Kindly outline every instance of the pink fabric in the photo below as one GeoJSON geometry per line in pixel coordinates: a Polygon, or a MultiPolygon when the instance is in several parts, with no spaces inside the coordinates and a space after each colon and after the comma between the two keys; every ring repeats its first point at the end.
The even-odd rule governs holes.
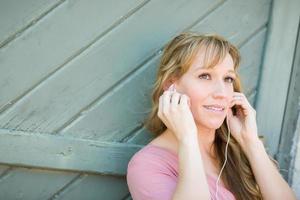
{"type": "MultiPolygon", "coordinates": [[[[178,175],[178,159],[177,155],[170,151],[164,148],[150,144],[148,144],[140,150],[133,156],[128,164],[127,173],[127,183],[133,200],[171,200],[173,194],[176,188],[177,181],[178,175]]],[[[235,200],[233,194],[223,186],[219,185],[218,194],[218,200],[235,200]]],[[[207,175],[207,180],[212,199],[217,199],[215,198],[216,186],[216,178],[209,175],[207,175]]]]}

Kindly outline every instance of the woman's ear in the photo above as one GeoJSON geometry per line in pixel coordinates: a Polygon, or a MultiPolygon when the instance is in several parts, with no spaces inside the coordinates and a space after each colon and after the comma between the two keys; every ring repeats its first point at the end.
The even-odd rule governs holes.
{"type": "Polygon", "coordinates": [[[163,88],[164,91],[168,90],[171,85],[174,84],[175,86],[175,80],[173,79],[169,79],[164,83],[163,88]]]}

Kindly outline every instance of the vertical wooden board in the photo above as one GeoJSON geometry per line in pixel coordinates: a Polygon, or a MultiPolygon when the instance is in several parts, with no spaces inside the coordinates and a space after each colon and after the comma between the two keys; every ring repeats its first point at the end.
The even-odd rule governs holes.
{"type": "Polygon", "coordinates": [[[266,45],[263,63],[261,79],[256,102],[258,131],[265,134],[267,145],[270,149],[270,155],[273,156],[277,152],[278,148],[284,115],[291,76],[291,70],[293,65],[295,46],[296,48],[297,33],[299,25],[300,7],[300,0],[291,0],[285,1],[275,0],[273,4],[273,8],[268,29],[268,38],[266,45]]]}
{"type": "MultiPolygon", "coordinates": [[[[265,27],[252,37],[240,48],[241,56],[241,68],[239,69],[239,73],[240,73],[244,91],[245,94],[250,95],[250,93],[257,89],[261,70],[263,53],[264,49],[264,46],[266,38],[266,27],[265,27]]],[[[254,107],[254,104],[251,105],[254,107]]]]}
{"type": "Polygon", "coordinates": [[[0,199],[12,199],[33,200],[48,199],[54,193],[61,188],[66,184],[72,180],[76,175],[75,173],[45,170],[16,167],[13,168],[5,178],[5,179],[0,181],[0,199]]]}
{"type": "MultiPolygon", "coordinates": [[[[107,90],[142,63],[150,56],[160,49],[162,44],[177,32],[182,30],[191,23],[197,21],[199,17],[210,9],[218,5],[218,1],[190,1],[187,3],[183,1],[151,1],[106,35],[87,49],[81,56],[69,63],[61,70],[46,81],[17,103],[6,112],[0,116],[0,126],[6,128],[31,131],[44,132],[54,132],[62,127],[82,110],[104,93],[108,92],[107,90]],[[153,17],[153,13],[160,13],[161,21],[153,17]],[[123,50],[130,47],[130,51],[123,50]],[[168,24],[168,29],[165,28],[165,24],[168,24]],[[170,20],[175,18],[179,20],[170,20]],[[189,15],[185,14],[189,11],[189,15]]],[[[72,41],[76,39],[68,38],[72,41]]]]}
{"type": "Polygon", "coordinates": [[[0,5],[0,46],[2,46],[5,41],[10,39],[10,37],[14,37],[16,33],[18,33],[31,23],[36,20],[42,15],[54,6],[62,2],[58,0],[53,1],[41,0],[29,0],[25,1],[11,0],[1,0],[0,5]]]}
{"type": "MultiPolygon", "coordinates": [[[[298,200],[300,197],[300,155],[300,113],[298,113],[298,114],[295,125],[295,134],[293,148],[294,148],[293,153],[294,158],[290,167],[289,178],[289,183],[292,187],[293,191],[294,190],[298,200]]],[[[300,102],[298,98],[298,111],[300,108],[300,102]]]]}
{"type": "Polygon", "coordinates": [[[90,174],[86,174],[77,180],[71,185],[60,193],[55,196],[54,200],[80,200],[84,199],[89,200],[96,200],[100,199],[107,200],[120,200],[124,198],[128,193],[128,187],[126,183],[126,179],[120,177],[106,176],[96,175],[90,174]]]}
{"type": "Polygon", "coordinates": [[[59,133],[61,134],[79,138],[87,138],[95,140],[108,141],[120,141],[125,137],[138,129],[140,129],[144,118],[147,113],[150,102],[150,95],[157,64],[158,66],[159,56],[157,55],[135,72],[127,79],[115,88],[107,96],[96,103],[92,109],[91,107],[89,114],[83,115],[59,133]]]}
{"type": "MultiPolygon", "coordinates": [[[[279,163],[281,169],[282,169],[281,173],[286,180],[291,180],[293,172],[300,173],[300,171],[296,172],[296,168],[293,169],[294,161],[296,160],[300,161],[300,154],[296,155],[295,147],[300,151],[300,144],[297,145],[297,139],[299,143],[300,142],[299,138],[300,134],[300,117],[299,113],[300,109],[300,25],[298,28],[297,45],[295,51],[295,55],[292,68],[289,87],[288,92],[287,101],[285,110],[279,145],[277,152],[275,156],[276,159],[279,163]]],[[[299,187],[299,196],[300,194],[300,183],[298,189],[299,187]]],[[[300,175],[298,181],[300,182],[300,175]]],[[[300,167],[297,168],[300,169],[300,167]]]]}
{"type": "Polygon", "coordinates": [[[136,0],[122,1],[118,0],[108,1],[110,0],[101,1],[93,0],[88,2],[84,1],[80,1],[71,0],[65,2],[50,12],[41,20],[34,24],[24,32],[22,32],[20,36],[4,47],[0,49],[0,86],[1,90],[0,105],[0,111],[6,109],[19,98],[49,76],[49,75],[63,66],[83,51],[96,40],[117,24],[124,20],[128,14],[134,12],[140,5],[143,0],[136,0]]]}
{"type": "Polygon", "coordinates": [[[216,32],[222,35],[228,39],[235,44],[240,46],[247,38],[245,35],[249,36],[254,33],[262,27],[265,26],[268,21],[271,4],[271,0],[256,0],[248,1],[232,0],[228,0],[220,7],[213,12],[208,15],[205,19],[192,28],[193,31],[197,31],[205,33],[208,32],[216,32]],[[243,37],[243,39],[240,38],[243,37]]]}
{"type": "MultiPolygon", "coordinates": [[[[256,96],[257,94],[257,90],[253,90],[253,92],[252,90],[250,94],[249,92],[248,100],[251,105],[254,105],[256,96]]],[[[259,135],[264,135],[260,133],[259,133],[259,135]]]]}

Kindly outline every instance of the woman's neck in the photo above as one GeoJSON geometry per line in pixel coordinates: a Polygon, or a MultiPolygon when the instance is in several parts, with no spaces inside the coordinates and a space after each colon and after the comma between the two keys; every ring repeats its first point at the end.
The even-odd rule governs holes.
{"type": "MultiPolygon", "coordinates": [[[[211,157],[214,157],[214,152],[213,145],[215,137],[215,130],[210,129],[198,128],[198,140],[199,146],[201,153],[207,155],[211,157]]],[[[176,152],[178,151],[178,144],[179,146],[177,139],[172,131],[168,129],[166,129],[163,133],[163,137],[171,143],[173,147],[176,152]]]]}

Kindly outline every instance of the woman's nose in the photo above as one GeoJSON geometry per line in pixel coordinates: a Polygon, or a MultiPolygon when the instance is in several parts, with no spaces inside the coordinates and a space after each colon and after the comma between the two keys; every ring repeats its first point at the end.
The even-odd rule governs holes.
{"type": "Polygon", "coordinates": [[[215,98],[224,98],[228,95],[226,95],[226,91],[225,84],[223,83],[218,81],[218,83],[217,81],[214,85],[213,96],[215,98]]]}

